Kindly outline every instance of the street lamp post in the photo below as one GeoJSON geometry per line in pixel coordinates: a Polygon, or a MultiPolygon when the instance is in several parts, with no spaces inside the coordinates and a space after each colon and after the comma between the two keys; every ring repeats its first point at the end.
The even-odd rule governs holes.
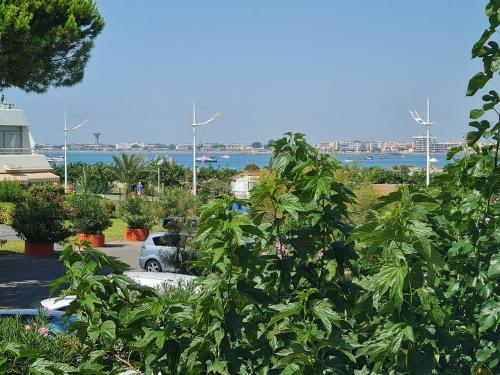
{"type": "Polygon", "coordinates": [[[68,128],[67,125],[67,112],[64,112],[64,128],[60,128],[64,133],[64,189],[65,193],[67,193],[68,183],[68,173],[67,152],[67,134],[68,132],[79,128],[83,126],[87,123],[88,120],[86,119],[76,126],[72,128],[68,128]]]}
{"type": "Polygon", "coordinates": [[[199,123],[196,122],[196,105],[193,101],[193,121],[191,125],[187,125],[192,127],[193,131],[193,185],[192,192],[195,197],[197,193],[197,184],[196,179],[197,175],[196,166],[196,129],[201,126],[206,125],[210,123],[219,117],[221,113],[217,112],[211,117],[207,120],[203,122],[199,123]]]}
{"type": "Polygon", "coordinates": [[[159,159],[157,163],[158,171],[158,177],[157,175],[158,181],[157,181],[158,183],[158,193],[160,193],[160,166],[166,161],[163,158],[161,159],[159,159]]]}
{"type": "Polygon", "coordinates": [[[436,123],[430,120],[430,99],[428,96],[426,101],[427,107],[427,121],[424,121],[420,116],[416,110],[410,110],[410,113],[413,119],[418,123],[426,127],[426,186],[428,187],[430,183],[430,165],[431,161],[430,156],[430,126],[436,123]]]}

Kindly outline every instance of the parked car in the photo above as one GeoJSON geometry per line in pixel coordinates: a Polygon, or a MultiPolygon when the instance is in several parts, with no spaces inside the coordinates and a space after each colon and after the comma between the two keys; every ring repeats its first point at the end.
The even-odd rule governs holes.
{"type": "Polygon", "coordinates": [[[184,246],[186,239],[186,235],[173,232],[173,233],[164,231],[151,233],[144,242],[141,248],[141,253],[139,259],[139,264],[141,268],[148,272],[160,272],[175,271],[175,267],[174,262],[176,258],[179,260],[181,255],[180,251],[184,246]]]}
{"type": "Polygon", "coordinates": [[[40,302],[43,308],[49,311],[56,310],[60,311],[64,311],[70,304],[72,302],[76,299],[76,296],[72,295],[68,295],[70,296],[60,297],[54,297],[45,299],[40,302]]]}
{"type": "Polygon", "coordinates": [[[0,309],[0,319],[7,317],[14,317],[18,316],[24,321],[28,322],[29,319],[37,316],[40,314],[44,314],[47,322],[46,326],[51,334],[61,334],[65,333],[71,324],[78,321],[78,317],[73,316],[68,319],[64,314],[64,312],[54,310],[52,311],[43,311],[35,309],[0,309]]]}
{"type": "Polygon", "coordinates": [[[136,282],[142,285],[154,288],[166,285],[171,286],[179,286],[189,284],[195,280],[196,276],[165,272],[160,273],[142,272],[127,271],[123,273],[136,282]]]}

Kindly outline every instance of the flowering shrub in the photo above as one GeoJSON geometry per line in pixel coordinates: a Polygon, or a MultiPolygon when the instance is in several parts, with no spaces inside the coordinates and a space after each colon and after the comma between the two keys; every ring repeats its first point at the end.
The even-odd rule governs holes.
{"type": "Polygon", "coordinates": [[[68,198],[68,202],[69,206],[68,210],[70,215],[70,225],[71,229],[74,233],[95,234],[101,233],[112,225],[108,211],[106,211],[104,205],[101,203],[102,199],[96,195],[90,193],[74,194],[68,198]]]}
{"type": "Polygon", "coordinates": [[[123,200],[118,203],[117,208],[119,216],[127,223],[128,228],[135,229],[150,229],[153,225],[153,213],[149,202],[140,196],[127,195],[123,200]]]}
{"type": "Polygon", "coordinates": [[[31,317],[26,320],[20,316],[0,318],[0,374],[10,375],[25,374],[58,374],[73,373],[72,366],[77,364],[79,354],[82,350],[81,345],[76,337],[72,335],[50,335],[46,319],[42,313],[37,316],[31,317]]]}
{"type": "Polygon", "coordinates": [[[65,225],[65,220],[70,216],[64,198],[62,187],[51,185],[34,185],[27,190],[21,202],[17,204],[13,217],[13,221],[12,226],[20,236],[28,242],[35,243],[53,243],[65,240],[71,233],[65,225]]]}

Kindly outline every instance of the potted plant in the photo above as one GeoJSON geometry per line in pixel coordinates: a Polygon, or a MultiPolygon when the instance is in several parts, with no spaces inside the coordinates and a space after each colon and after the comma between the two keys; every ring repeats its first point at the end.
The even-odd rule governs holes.
{"type": "Polygon", "coordinates": [[[59,186],[49,185],[34,185],[27,190],[22,200],[17,204],[13,215],[12,226],[19,236],[25,240],[25,255],[32,256],[46,256],[53,255],[54,251],[54,243],[63,241],[70,235],[70,231],[65,225],[65,221],[68,217],[68,211],[64,199],[63,188],[59,186]]]}
{"type": "Polygon", "coordinates": [[[88,193],[74,194],[67,200],[70,205],[71,214],[70,225],[72,232],[77,234],[77,241],[88,241],[92,247],[103,247],[105,243],[105,238],[103,231],[112,225],[109,214],[101,202],[102,198],[94,194],[88,193]]]}
{"type": "Polygon", "coordinates": [[[144,241],[149,234],[149,230],[152,225],[152,214],[149,202],[144,199],[140,196],[127,195],[122,201],[120,201],[117,208],[119,216],[126,222],[127,227],[124,231],[124,239],[130,241],[144,241]]]}

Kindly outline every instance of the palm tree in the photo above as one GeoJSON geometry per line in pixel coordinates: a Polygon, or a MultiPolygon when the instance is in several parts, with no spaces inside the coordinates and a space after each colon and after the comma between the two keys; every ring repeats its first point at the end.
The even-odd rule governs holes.
{"type": "Polygon", "coordinates": [[[136,183],[142,178],[145,171],[145,165],[143,157],[139,155],[123,153],[117,156],[115,154],[113,157],[114,165],[110,168],[116,180],[125,184],[128,191],[133,183],[136,183]]]}

